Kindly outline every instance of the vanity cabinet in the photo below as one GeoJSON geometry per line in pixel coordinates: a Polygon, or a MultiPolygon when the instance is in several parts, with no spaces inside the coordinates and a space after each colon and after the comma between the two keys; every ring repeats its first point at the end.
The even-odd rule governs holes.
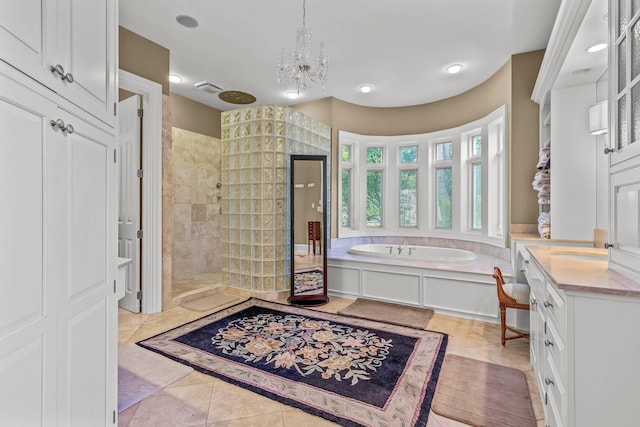
{"type": "Polygon", "coordinates": [[[117,2],[110,0],[0,0],[0,45],[1,59],[111,126],[115,124],[116,80],[117,60],[117,2]]]}
{"type": "Polygon", "coordinates": [[[113,426],[117,421],[117,302],[116,298],[117,216],[114,112],[111,104],[115,90],[116,0],[0,0],[0,125],[4,132],[0,144],[0,190],[3,206],[0,217],[3,227],[0,240],[0,283],[2,287],[0,312],[0,426],[113,426]],[[49,65],[61,64],[74,77],[64,80],[49,70],[49,65]]]}
{"type": "Polygon", "coordinates": [[[615,282],[611,277],[617,273],[607,271],[606,261],[569,260],[552,254],[558,247],[531,246],[529,262],[525,273],[531,287],[530,334],[531,363],[537,380],[545,415],[545,426],[597,427],[606,425],[617,426],[636,426],[638,421],[637,404],[640,398],[640,371],[637,366],[640,355],[640,341],[630,336],[630,325],[640,324],[640,284],[628,282],[611,294],[613,287],[597,288],[587,283],[574,285],[553,275],[557,271],[563,271],[562,263],[574,263],[572,274],[578,277],[591,277],[595,281],[615,282]]]}

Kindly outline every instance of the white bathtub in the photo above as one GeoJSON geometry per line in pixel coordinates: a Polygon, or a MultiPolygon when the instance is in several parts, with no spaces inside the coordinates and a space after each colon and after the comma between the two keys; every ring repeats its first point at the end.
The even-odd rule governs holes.
{"type": "Polygon", "coordinates": [[[363,244],[350,247],[347,252],[354,255],[420,261],[452,262],[463,261],[471,261],[476,259],[476,254],[470,251],[459,249],[429,246],[421,246],[390,244],[363,244]]]}

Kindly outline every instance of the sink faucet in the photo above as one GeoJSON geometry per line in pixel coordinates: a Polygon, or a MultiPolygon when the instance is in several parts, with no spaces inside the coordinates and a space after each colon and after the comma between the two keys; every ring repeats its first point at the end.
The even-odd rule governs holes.
{"type": "Polygon", "coordinates": [[[407,245],[406,243],[400,243],[398,246],[398,254],[401,254],[404,247],[408,246],[407,245]]]}

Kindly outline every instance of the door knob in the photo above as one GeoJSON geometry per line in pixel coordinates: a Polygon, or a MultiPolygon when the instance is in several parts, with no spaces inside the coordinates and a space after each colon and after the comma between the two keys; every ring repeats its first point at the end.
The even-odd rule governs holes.
{"type": "Polygon", "coordinates": [[[604,245],[603,245],[605,249],[613,248],[615,247],[615,243],[610,243],[606,242],[608,243],[604,243],[604,245]]]}

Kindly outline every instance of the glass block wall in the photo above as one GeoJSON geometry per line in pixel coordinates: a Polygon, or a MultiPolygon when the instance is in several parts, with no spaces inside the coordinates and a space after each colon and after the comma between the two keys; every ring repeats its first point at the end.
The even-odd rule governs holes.
{"type": "MultiPolygon", "coordinates": [[[[271,105],[258,105],[222,112],[221,147],[222,190],[222,263],[225,283],[231,286],[259,292],[284,291],[290,289],[290,208],[289,204],[290,188],[290,154],[327,155],[327,170],[331,171],[329,163],[331,127],[290,108],[271,105]]],[[[327,189],[331,182],[327,173],[327,189]]]]}

